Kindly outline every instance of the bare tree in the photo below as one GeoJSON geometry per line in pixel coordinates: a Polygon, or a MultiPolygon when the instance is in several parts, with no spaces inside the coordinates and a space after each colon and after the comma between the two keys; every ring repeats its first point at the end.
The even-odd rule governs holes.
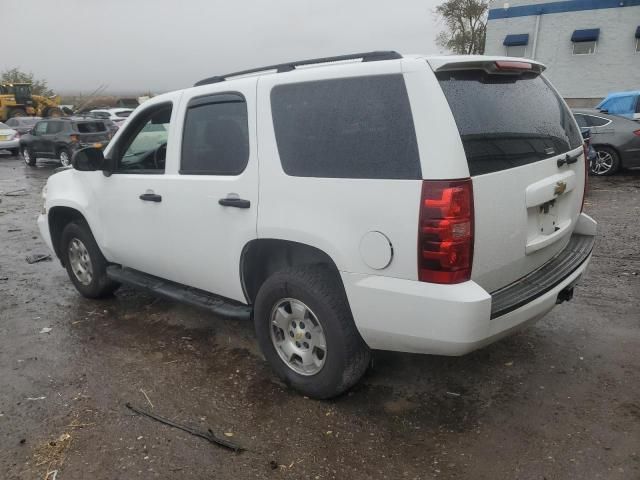
{"type": "Polygon", "coordinates": [[[488,4],[488,0],[447,0],[436,8],[436,15],[443,19],[448,31],[441,32],[436,39],[437,44],[457,54],[482,54],[484,50],[488,4]]]}
{"type": "Polygon", "coordinates": [[[49,88],[46,80],[42,79],[35,79],[33,73],[27,73],[21,71],[17,68],[6,70],[0,74],[0,83],[32,83],[32,90],[33,94],[45,96],[53,96],[54,92],[49,88]]]}

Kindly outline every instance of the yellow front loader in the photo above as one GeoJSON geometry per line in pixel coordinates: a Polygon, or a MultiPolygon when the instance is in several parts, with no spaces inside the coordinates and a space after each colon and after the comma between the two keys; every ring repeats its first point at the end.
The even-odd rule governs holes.
{"type": "Polygon", "coordinates": [[[63,113],[59,107],[60,99],[58,96],[52,97],[46,97],[32,94],[31,84],[27,83],[8,83],[4,84],[0,84],[0,123],[10,118],[20,116],[61,117],[63,113]]]}

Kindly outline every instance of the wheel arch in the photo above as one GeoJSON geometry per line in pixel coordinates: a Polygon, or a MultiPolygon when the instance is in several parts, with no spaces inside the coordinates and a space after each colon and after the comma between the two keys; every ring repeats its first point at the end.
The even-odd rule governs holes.
{"type": "Polygon", "coordinates": [[[270,276],[279,271],[296,266],[317,264],[326,266],[336,275],[340,285],[344,288],[336,263],[327,253],[316,247],[303,243],[286,240],[269,238],[271,239],[256,239],[249,242],[243,248],[240,260],[240,278],[244,294],[248,304],[253,304],[260,287],[270,276]]]}
{"type": "Polygon", "coordinates": [[[48,223],[52,244],[56,255],[64,266],[64,257],[61,253],[61,249],[60,242],[64,228],[70,223],[76,221],[81,221],[88,225],[88,223],[84,215],[78,210],[72,207],[64,206],[54,206],[49,209],[48,216],[48,223]]]}

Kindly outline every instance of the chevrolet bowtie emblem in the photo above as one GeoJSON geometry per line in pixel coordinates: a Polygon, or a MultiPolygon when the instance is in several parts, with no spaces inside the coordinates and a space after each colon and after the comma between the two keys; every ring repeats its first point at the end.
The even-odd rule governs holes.
{"type": "Polygon", "coordinates": [[[558,196],[562,194],[566,191],[567,186],[566,182],[560,181],[556,183],[554,190],[554,195],[558,196]]]}

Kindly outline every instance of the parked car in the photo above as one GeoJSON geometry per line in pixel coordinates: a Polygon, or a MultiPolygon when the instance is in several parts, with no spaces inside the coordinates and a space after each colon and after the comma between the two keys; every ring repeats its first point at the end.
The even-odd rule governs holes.
{"type": "Polygon", "coordinates": [[[124,122],[133,111],[133,109],[125,108],[113,108],[111,109],[94,109],[89,112],[90,115],[96,118],[106,119],[110,120],[118,125],[118,126],[124,122]]]}
{"type": "Polygon", "coordinates": [[[12,155],[16,155],[19,150],[19,136],[18,132],[10,127],[4,123],[0,123],[0,150],[9,150],[12,155]]]}
{"type": "Polygon", "coordinates": [[[104,148],[108,143],[112,135],[105,121],[83,117],[68,117],[64,118],[52,118],[44,119],[36,123],[31,132],[20,137],[19,147],[26,165],[35,166],[37,158],[49,158],[58,159],[63,166],[69,166],[74,152],[81,148],[89,146],[100,149],[104,148]]]}
{"type": "Polygon", "coordinates": [[[621,116],[634,120],[640,120],[640,91],[630,91],[626,92],[619,92],[610,94],[596,106],[596,109],[603,113],[621,116]]]}
{"type": "Polygon", "coordinates": [[[45,201],[38,223],[43,238],[65,267],[78,292],[91,299],[109,295],[125,282],[235,319],[253,319],[259,344],[271,367],[285,382],[313,398],[332,398],[355,384],[369,366],[370,348],[458,356],[490,343],[543,316],[558,303],[569,299],[590,258],[597,224],[582,211],[586,175],[582,137],[568,107],[542,75],[544,66],[537,62],[485,56],[404,57],[395,52],[376,52],[284,64],[202,80],[193,88],[157,96],[138,107],[104,152],[90,148],[75,153],[72,168],[50,176],[43,194],[45,201]],[[136,143],[147,127],[162,125],[163,143],[136,143]]]}
{"type": "Polygon", "coordinates": [[[595,109],[573,109],[573,114],[581,128],[588,128],[591,133],[591,143],[598,157],[591,164],[590,172],[594,175],[612,175],[621,168],[629,168],[640,167],[640,125],[635,121],[615,115],[605,114],[595,109]]]}
{"type": "Polygon", "coordinates": [[[28,133],[39,120],[41,120],[41,117],[15,117],[8,119],[5,123],[6,125],[15,130],[21,135],[28,133]]]}
{"type": "Polygon", "coordinates": [[[597,157],[597,154],[591,143],[591,133],[590,129],[585,127],[580,128],[583,139],[585,145],[585,149],[587,153],[587,161],[590,168],[591,168],[597,157]]]}

